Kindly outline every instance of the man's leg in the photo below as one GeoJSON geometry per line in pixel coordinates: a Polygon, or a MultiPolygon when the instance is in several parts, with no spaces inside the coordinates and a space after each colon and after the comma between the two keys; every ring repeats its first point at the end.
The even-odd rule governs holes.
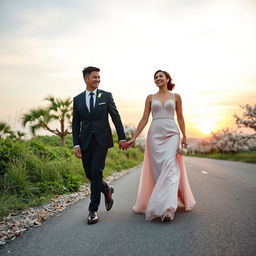
{"type": "Polygon", "coordinates": [[[103,170],[105,166],[105,161],[108,149],[102,148],[97,142],[94,135],[92,139],[93,143],[93,149],[91,157],[91,164],[90,168],[91,172],[90,174],[91,182],[91,201],[89,207],[89,211],[97,211],[100,203],[101,196],[101,192],[106,193],[108,188],[108,185],[102,180],[103,170]]]}

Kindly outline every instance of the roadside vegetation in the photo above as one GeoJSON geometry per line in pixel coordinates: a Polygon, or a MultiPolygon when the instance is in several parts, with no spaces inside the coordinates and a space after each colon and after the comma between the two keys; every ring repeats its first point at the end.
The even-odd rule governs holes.
{"type": "MultiPolygon", "coordinates": [[[[69,193],[78,191],[81,185],[88,182],[85,176],[81,161],[73,155],[71,136],[66,136],[66,141],[64,146],[60,147],[58,136],[40,136],[27,141],[13,141],[9,139],[0,139],[0,219],[11,213],[17,213],[28,207],[37,206],[50,200],[53,195],[69,193]]],[[[117,143],[117,136],[114,134],[115,142],[115,147],[110,149],[107,158],[104,173],[105,177],[116,171],[120,171],[137,165],[142,162],[143,153],[136,148],[132,148],[126,151],[119,150],[117,143]]]]}

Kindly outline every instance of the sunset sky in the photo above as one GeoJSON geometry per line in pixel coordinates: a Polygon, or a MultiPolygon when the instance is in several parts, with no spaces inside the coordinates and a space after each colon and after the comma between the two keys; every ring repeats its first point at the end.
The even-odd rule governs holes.
{"type": "Polygon", "coordinates": [[[212,130],[228,127],[235,127],[233,113],[242,114],[240,106],[247,103],[256,104],[256,0],[128,0],[124,1],[112,0],[46,0],[42,1],[26,0],[0,0],[0,120],[8,122],[14,130],[19,128],[18,121],[20,115],[30,109],[44,104],[44,96],[51,95],[62,98],[75,96],[85,88],[81,71],[86,66],[93,65],[101,68],[101,81],[100,88],[112,92],[124,124],[136,126],[143,112],[146,95],[157,92],[153,79],[154,72],[159,69],[169,71],[176,85],[174,92],[179,93],[182,97],[188,137],[204,137],[212,130]]]}

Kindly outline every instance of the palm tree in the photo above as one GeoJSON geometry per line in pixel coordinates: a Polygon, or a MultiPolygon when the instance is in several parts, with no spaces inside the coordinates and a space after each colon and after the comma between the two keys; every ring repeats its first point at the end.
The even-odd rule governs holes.
{"type": "Polygon", "coordinates": [[[8,139],[9,138],[14,141],[21,141],[22,140],[22,136],[23,137],[27,134],[21,131],[15,131],[17,132],[13,132],[9,135],[8,139]]]}
{"type": "Polygon", "coordinates": [[[50,105],[45,108],[38,107],[40,108],[30,110],[30,111],[22,116],[22,125],[25,127],[27,123],[30,123],[30,128],[33,135],[35,135],[37,130],[42,129],[48,130],[50,132],[60,137],[61,142],[61,146],[64,146],[65,142],[65,136],[72,133],[66,128],[65,130],[65,124],[70,121],[72,114],[72,102],[71,98],[67,98],[63,100],[56,98],[52,96],[47,96],[44,100],[50,101],[50,105]],[[56,128],[54,129],[50,128],[49,123],[53,121],[59,121],[60,125],[60,129],[56,128]]]}
{"type": "Polygon", "coordinates": [[[12,135],[13,133],[10,127],[6,122],[0,121],[0,138],[1,138],[12,135]]]}
{"type": "Polygon", "coordinates": [[[16,133],[16,137],[18,140],[22,140],[22,137],[26,136],[26,133],[25,133],[21,131],[17,131],[16,133]]]}

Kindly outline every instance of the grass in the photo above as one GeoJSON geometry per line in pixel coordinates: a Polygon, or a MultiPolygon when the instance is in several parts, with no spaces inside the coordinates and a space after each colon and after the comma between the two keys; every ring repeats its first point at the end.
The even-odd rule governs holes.
{"type": "MultiPolygon", "coordinates": [[[[25,142],[14,142],[0,139],[0,220],[11,213],[18,213],[26,208],[40,205],[50,200],[53,195],[69,193],[78,191],[81,185],[88,182],[85,176],[81,161],[74,156],[73,149],[68,146],[61,148],[55,145],[57,142],[56,138],[45,138],[41,137],[25,142]]],[[[106,165],[104,171],[104,178],[116,171],[120,171],[138,165],[143,160],[143,153],[136,148],[132,148],[126,151],[121,151],[115,143],[115,147],[110,149],[106,161],[106,165]]]]}
{"type": "Polygon", "coordinates": [[[241,152],[243,153],[225,154],[218,153],[208,154],[191,154],[187,156],[198,157],[209,158],[214,159],[227,160],[243,162],[250,163],[256,163],[256,152],[241,152]]]}

